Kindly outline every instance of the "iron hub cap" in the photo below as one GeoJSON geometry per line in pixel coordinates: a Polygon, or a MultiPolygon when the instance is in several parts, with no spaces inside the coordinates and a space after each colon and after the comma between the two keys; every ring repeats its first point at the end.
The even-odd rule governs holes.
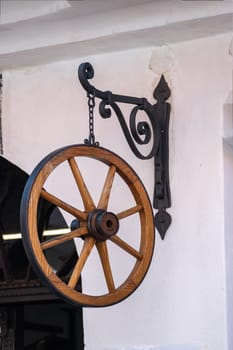
{"type": "Polygon", "coordinates": [[[89,213],[88,220],[88,229],[90,234],[96,239],[102,241],[109,239],[112,236],[116,234],[119,228],[119,222],[117,216],[111,212],[108,212],[104,210],[97,209],[89,213]]]}

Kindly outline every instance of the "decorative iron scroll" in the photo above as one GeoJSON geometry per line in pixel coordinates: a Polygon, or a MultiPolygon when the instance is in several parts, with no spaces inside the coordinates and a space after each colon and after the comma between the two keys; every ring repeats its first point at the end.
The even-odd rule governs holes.
{"type": "Polygon", "coordinates": [[[135,155],[140,159],[149,159],[154,158],[155,180],[153,202],[153,207],[158,210],[155,216],[155,225],[159,232],[163,240],[167,230],[171,223],[171,215],[165,210],[171,206],[171,200],[169,180],[169,132],[170,104],[166,101],[170,96],[170,90],[163,75],[154,91],[153,97],[158,101],[153,105],[145,98],[140,98],[115,94],[110,91],[102,91],[97,89],[89,82],[94,76],[94,69],[90,63],[82,63],[79,67],[78,74],[81,85],[87,91],[88,97],[92,96],[102,100],[99,105],[99,113],[104,119],[112,117],[112,110],[114,111],[118,119],[129,146],[135,155]],[[135,105],[132,109],[129,116],[129,125],[128,125],[118,103],[123,103],[135,105]],[[150,151],[145,156],[139,149],[139,145],[148,145],[152,144],[150,151]],[[145,112],[148,121],[137,121],[137,113],[141,111],[145,112]]]}

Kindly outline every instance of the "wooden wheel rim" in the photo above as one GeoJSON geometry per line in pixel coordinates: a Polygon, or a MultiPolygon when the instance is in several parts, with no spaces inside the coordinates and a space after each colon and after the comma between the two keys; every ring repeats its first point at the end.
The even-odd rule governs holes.
{"type": "Polygon", "coordinates": [[[72,145],[56,150],[43,159],[34,170],[29,179],[25,187],[21,204],[21,227],[24,246],[30,262],[35,269],[40,278],[59,296],[67,301],[77,305],[101,307],[116,304],[131,295],[141,283],[145,276],[150,264],[154,247],[154,227],[153,214],[149,198],[142,183],[134,171],[125,161],[115,154],[103,148],[93,146],[81,145],[72,145]],[[143,257],[137,260],[127,279],[120,286],[106,294],[96,296],[82,293],[72,288],[62,281],[56,274],[48,263],[41,247],[37,226],[37,208],[40,195],[45,181],[56,167],[63,162],[76,157],[86,157],[98,160],[110,166],[115,166],[118,174],[129,187],[137,205],[141,206],[139,213],[141,229],[141,239],[139,252],[143,257]]]}

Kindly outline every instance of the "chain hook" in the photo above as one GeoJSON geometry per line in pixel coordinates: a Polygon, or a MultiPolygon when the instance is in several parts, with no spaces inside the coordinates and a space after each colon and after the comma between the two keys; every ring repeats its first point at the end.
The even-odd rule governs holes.
{"type": "Polygon", "coordinates": [[[88,139],[85,139],[84,142],[86,144],[97,146],[99,146],[99,142],[96,142],[95,140],[94,127],[94,117],[95,99],[95,90],[93,90],[93,93],[89,92],[87,92],[88,103],[89,119],[89,135],[88,139]]]}

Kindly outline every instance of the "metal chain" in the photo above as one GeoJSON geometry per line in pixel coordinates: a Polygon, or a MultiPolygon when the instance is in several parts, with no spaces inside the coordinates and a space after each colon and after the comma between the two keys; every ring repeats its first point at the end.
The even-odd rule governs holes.
{"type": "Polygon", "coordinates": [[[98,146],[99,144],[100,143],[95,141],[94,128],[94,117],[95,99],[95,94],[91,94],[89,91],[87,94],[88,101],[89,119],[89,138],[84,140],[84,143],[87,144],[98,146]]]}

